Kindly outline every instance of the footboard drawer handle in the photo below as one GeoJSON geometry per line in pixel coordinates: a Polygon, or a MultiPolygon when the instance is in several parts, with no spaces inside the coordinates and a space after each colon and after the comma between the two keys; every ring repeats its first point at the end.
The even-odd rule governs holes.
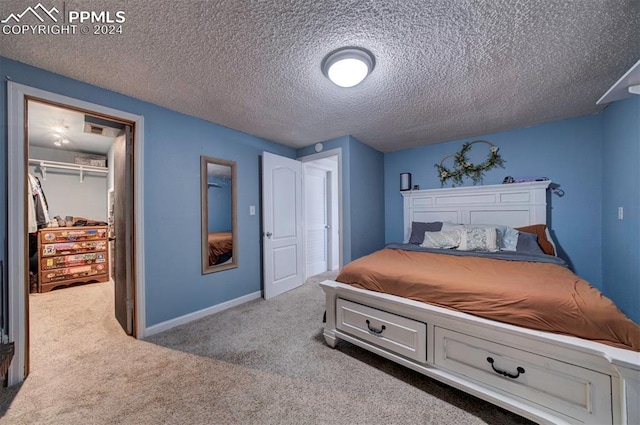
{"type": "Polygon", "coordinates": [[[520,375],[525,373],[525,369],[519,366],[516,369],[518,373],[515,375],[511,374],[508,372],[497,369],[494,365],[494,359],[491,357],[487,357],[487,361],[491,364],[493,370],[500,375],[514,379],[518,378],[520,375]]]}
{"type": "Polygon", "coordinates": [[[379,335],[386,329],[385,325],[382,325],[380,329],[373,328],[370,324],[370,320],[366,320],[366,323],[369,330],[371,332],[374,334],[379,335]]]}

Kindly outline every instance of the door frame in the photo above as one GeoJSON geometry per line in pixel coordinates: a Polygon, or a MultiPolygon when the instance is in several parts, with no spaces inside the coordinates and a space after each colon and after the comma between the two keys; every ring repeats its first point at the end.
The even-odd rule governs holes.
{"type": "MultiPolygon", "coordinates": [[[[296,159],[304,163],[330,157],[337,156],[338,163],[337,182],[338,192],[337,196],[338,204],[338,221],[339,225],[338,234],[338,268],[339,270],[343,268],[344,264],[343,260],[344,256],[344,247],[343,240],[344,236],[343,225],[343,176],[342,153],[342,148],[336,148],[318,153],[300,157],[296,159]]],[[[303,235],[306,235],[307,230],[305,217],[303,217],[303,235]]],[[[307,278],[306,267],[306,258],[304,270],[305,274],[305,279],[307,278]]],[[[303,180],[305,167],[303,165],[303,180]]],[[[304,189],[303,191],[303,197],[305,196],[304,189]]],[[[305,245],[306,243],[306,236],[305,238],[305,245]]]]}
{"type": "Polygon", "coordinates": [[[135,123],[134,124],[134,262],[135,267],[134,292],[134,337],[143,338],[146,327],[145,317],[144,240],[144,167],[144,120],[142,116],[50,92],[14,82],[8,80],[7,85],[7,144],[8,151],[7,155],[8,245],[8,261],[7,274],[9,318],[8,338],[15,343],[14,358],[8,370],[8,386],[24,381],[28,346],[28,297],[26,280],[26,211],[25,204],[27,160],[26,155],[27,150],[25,112],[27,98],[34,98],[74,109],[85,110],[135,123]]]}

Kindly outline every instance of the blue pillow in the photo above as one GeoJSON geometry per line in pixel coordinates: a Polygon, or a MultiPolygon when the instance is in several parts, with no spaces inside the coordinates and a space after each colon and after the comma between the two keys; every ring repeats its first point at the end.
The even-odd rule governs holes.
{"type": "Polygon", "coordinates": [[[412,222],[412,226],[411,235],[409,241],[410,244],[415,244],[420,245],[424,242],[425,232],[437,232],[441,231],[442,227],[442,222],[431,222],[427,223],[423,222],[412,222]]]}
{"type": "Polygon", "coordinates": [[[523,232],[519,232],[518,237],[516,249],[517,252],[532,254],[544,254],[537,241],[538,239],[537,235],[529,233],[523,232]]]}

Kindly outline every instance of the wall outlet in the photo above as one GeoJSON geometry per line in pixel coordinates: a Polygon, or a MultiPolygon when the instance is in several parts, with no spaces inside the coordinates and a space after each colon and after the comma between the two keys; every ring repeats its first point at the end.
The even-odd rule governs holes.
{"type": "Polygon", "coordinates": [[[618,221],[619,220],[623,220],[624,214],[623,207],[621,206],[622,207],[618,207],[617,214],[618,221]]]}
{"type": "Polygon", "coordinates": [[[251,216],[255,215],[256,211],[255,210],[255,206],[251,205],[250,208],[250,214],[251,216]]]}

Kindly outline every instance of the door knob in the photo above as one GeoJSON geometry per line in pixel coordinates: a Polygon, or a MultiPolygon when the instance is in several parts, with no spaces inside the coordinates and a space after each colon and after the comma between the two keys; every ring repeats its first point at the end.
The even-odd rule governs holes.
{"type": "Polygon", "coordinates": [[[266,232],[265,235],[267,238],[271,238],[272,234],[271,232],[266,232]]]}

